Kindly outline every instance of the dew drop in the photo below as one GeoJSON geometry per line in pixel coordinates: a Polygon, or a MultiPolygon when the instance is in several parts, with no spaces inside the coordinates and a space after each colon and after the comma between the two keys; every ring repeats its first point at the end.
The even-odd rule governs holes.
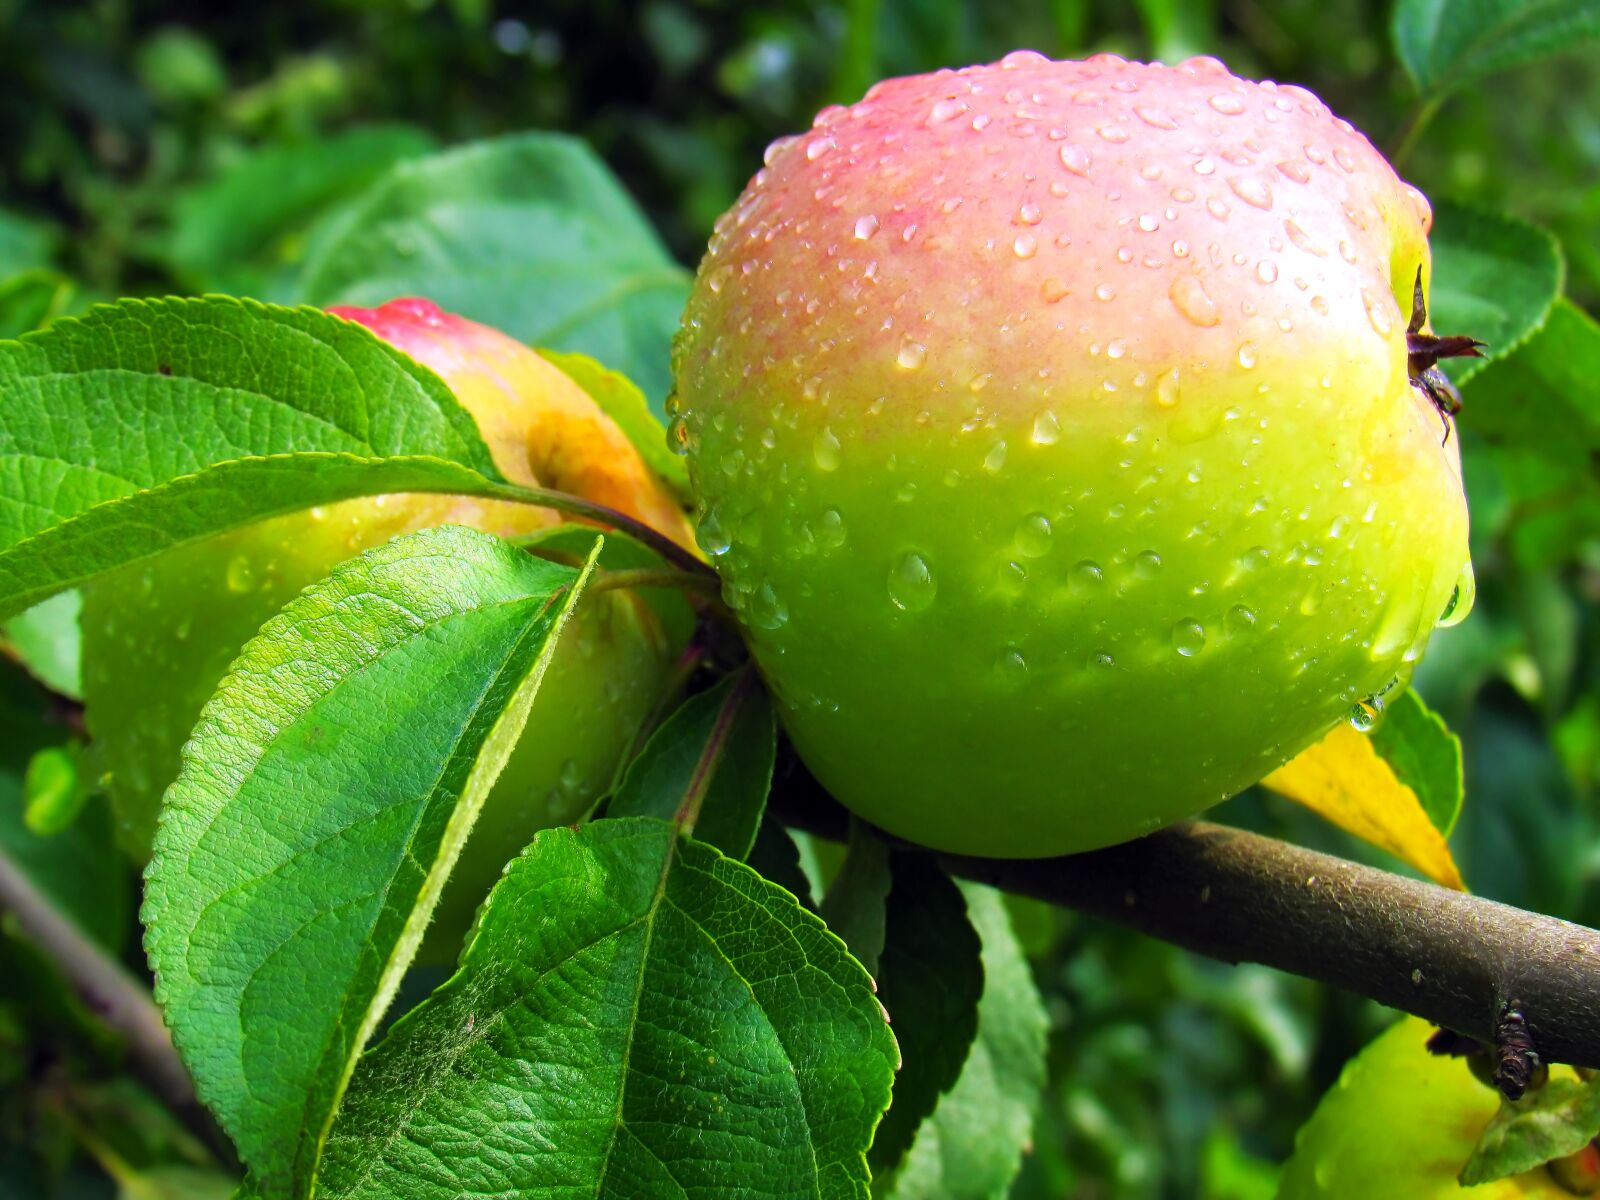
{"type": "Polygon", "coordinates": [[[896,360],[899,366],[904,369],[909,370],[920,368],[926,359],[926,349],[924,345],[908,338],[902,341],[896,360]]]}
{"type": "Polygon", "coordinates": [[[811,140],[807,145],[805,153],[808,161],[814,161],[830,151],[837,148],[837,144],[831,136],[811,140]]]}
{"type": "Polygon", "coordinates": [[[1070,293],[1068,286],[1060,279],[1052,276],[1045,279],[1041,284],[1040,293],[1045,302],[1052,304],[1058,302],[1070,293]]]}
{"type": "Polygon", "coordinates": [[[1229,178],[1229,186],[1236,196],[1247,204],[1262,210],[1270,209],[1272,205],[1272,195],[1270,187],[1266,181],[1256,176],[1236,175],[1229,178]]]}
{"type": "Polygon", "coordinates": [[[869,239],[877,232],[880,227],[879,219],[874,215],[868,214],[857,219],[854,225],[854,235],[855,239],[864,241],[869,239]]]}
{"type": "Polygon", "coordinates": [[[1327,257],[1327,250],[1315,243],[1307,232],[1293,219],[1285,220],[1285,229],[1290,241],[1297,247],[1306,252],[1319,257],[1327,257]]]}
{"type": "Polygon", "coordinates": [[[1258,360],[1258,349],[1255,343],[1246,341],[1239,346],[1237,358],[1241,367],[1247,369],[1255,368],[1258,360]]]}
{"type": "Polygon", "coordinates": [[[230,560],[226,569],[225,578],[227,588],[234,593],[244,593],[249,591],[255,586],[255,571],[250,559],[245,554],[238,554],[230,560]]]}
{"type": "Polygon", "coordinates": [[[1160,228],[1160,221],[1158,215],[1151,213],[1143,213],[1138,219],[1137,224],[1140,229],[1145,232],[1153,232],[1160,228]]]}
{"type": "Polygon", "coordinates": [[[1058,153],[1063,166],[1070,172],[1081,177],[1087,177],[1092,159],[1090,154],[1083,146],[1072,143],[1066,143],[1061,146],[1058,153]]]}
{"type": "Polygon", "coordinates": [[[940,124],[951,120],[967,111],[967,106],[965,102],[953,99],[943,99],[933,104],[926,122],[930,125],[940,124]]]}
{"type": "Polygon", "coordinates": [[[1091,560],[1080,560],[1071,569],[1070,576],[1073,583],[1084,586],[1094,586],[1103,582],[1104,574],[1103,570],[1099,564],[1091,560]]]}
{"type": "Polygon", "coordinates": [[[1174,624],[1171,635],[1172,643],[1178,654],[1184,657],[1193,657],[1202,650],[1206,642],[1206,634],[1203,626],[1197,620],[1187,619],[1174,624]]]}
{"type": "Polygon", "coordinates": [[[1278,277],[1278,267],[1269,260],[1264,259],[1258,262],[1256,269],[1257,278],[1264,284],[1272,284],[1278,277]]]}
{"type": "Polygon", "coordinates": [[[1162,561],[1159,554],[1151,550],[1146,550],[1139,553],[1134,560],[1134,566],[1135,572],[1140,578],[1149,579],[1156,577],[1160,572],[1162,561]]]}
{"type": "Polygon", "coordinates": [[[1246,633],[1252,630],[1257,622],[1256,614],[1249,607],[1242,605],[1233,605],[1225,615],[1224,622],[1225,627],[1228,632],[1235,635],[1246,633]]]}
{"type": "Polygon", "coordinates": [[[1114,657],[1109,653],[1102,651],[1089,655],[1088,664],[1091,668],[1100,669],[1109,669],[1115,666],[1114,657]]]}
{"type": "Polygon", "coordinates": [[[1037,251],[1037,238],[1031,233],[1024,232],[1015,238],[1012,246],[1013,252],[1018,258],[1023,259],[1031,258],[1037,251]]]}
{"type": "Polygon", "coordinates": [[[1025,682],[1028,666],[1025,658],[1021,651],[1015,647],[1005,647],[998,653],[995,663],[995,673],[1002,687],[1011,690],[1018,688],[1025,682]]]}
{"type": "Polygon", "coordinates": [[[919,612],[925,610],[933,603],[937,589],[937,583],[925,558],[914,552],[908,552],[900,557],[891,569],[888,578],[888,591],[891,601],[904,612],[919,612]]]}
{"type": "Polygon", "coordinates": [[[788,610],[769,582],[763,582],[751,598],[745,614],[752,623],[759,628],[767,630],[776,630],[788,621],[788,610]]]}
{"type": "Polygon", "coordinates": [[[1367,700],[1358,702],[1352,707],[1348,715],[1348,724],[1359,733],[1370,733],[1376,728],[1380,721],[1383,711],[1383,701],[1381,697],[1373,696],[1367,700]]]}
{"type": "Polygon", "coordinates": [[[985,471],[991,474],[998,474],[1004,466],[1007,454],[1007,445],[1003,440],[995,443],[986,455],[982,464],[985,471]]]}
{"type": "Polygon", "coordinates": [[[1196,161],[1192,168],[1197,174],[1204,175],[1211,175],[1215,170],[1215,162],[1209,158],[1203,157],[1196,161]]]}
{"type": "Polygon", "coordinates": [[[1221,319],[1217,306],[1198,279],[1191,275],[1182,275],[1173,280],[1169,288],[1169,298],[1182,315],[1197,326],[1210,327],[1217,325],[1221,319]]]}
{"type": "Polygon", "coordinates": [[[1095,296],[1099,301],[1107,302],[1115,298],[1116,292],[1109,284],[1103,283],[1097,285],[1094,291],[1095,296]]]}
{"type": "Polygon", "coordinates": [[[1291,180],[1300,184],[1307,184],[1311,177],[1310,170],[1304,164],[1297,161],[1290,160],[1278,163],[1277,167],[1278,171],[1291,180]]]}
{"type": "Polygon", "coordinates": [[[1050,548],[1052,529],[1049,519],[1042,513],[1035,512],[1024,517],[1019,523],[1015,531],[1014,540],[1018,552],[1025,557],[1035,558],[1043,556],[1050,548]]]}
{"type": "Polygon", "coordinates": [[[710,557],[718,557],[728,552],[731,545],[731,540],[722,522],[718,508],[713,504],[699,520],[696,527],[696,540],[703,551],[710,557]]]}
{"type": "Polygon", "coordinates": [[[813,440],[813,457],[818,468],[831,473],[839,467],[841,459],[841,443],[837,436],[828,428],[824,427],[813,440]]]}
{"type": "Polygon", "coordinates": [[[1163,407],[1175,407],[1180,400],[1180,372],[1178,368],[1173,368],[1161,376],[1157,383],[1156,390],[1157,403],[1163,407]]]}
{"type": "Polygon", "coordinates": [[[824,550],[833,550],[843,545],[846,539],[846,529],[843,517],[837,508],[827,508],[820,515],[815,524],[814,532],[818,545],[824,550]]]}
{"type": "Polygon", "coordinates": [[[1147,106],[1140,106],[1135,108],[1136,115],[1144,122],[1152,127],[1167,130],[1177,129],[1177,123],[1172,117],[1162,110],[1147,106]]]}
{"type": "Polygon", "coordinates": [[[1374,331],[1385,338],[1392,332],[1394,326],[1390,310],[1393,306],[1393,300],[1387,293],[1379,294],[1370,289],[1363,288],[1361,294],[1369,321],[1374,331]]]}
{"type": "Polygon", "coordinates": [[[1098,128],[1097,133],[1104,140],[1113,144],[1119,144],[1127,141],[1129,136],[1127,131],[1118,125],[1106,125],[1098,128]]]}
{"type": "Polygon", "coordinates": [[[1039,445],[1053,445],[1060,439],[1060,428],[1058,419],[1052,411],[1046,410],[1039,413],[1035,418],[1030,436],[1033,443],[1039,445]]]}
{"type": "Polygon", "coordinates": [[[1022,224],[1031,226],[1039,223],[1042,218],[1042,212],[1038,205],[1030,204],[1023,204],[1019,209],[1017,219],[1022,224]]]}
{"type": "Polygon", "coordinates": [[[1230,211],[1229,207],[1224,201],[1217,197],[1209,197],[1206,202],[1207,211],[1216,219],[1225,222],[1228,218],[1230,211]]]}
{"type": "Polygon", "coordinates": [[[1209,106],[1219,113],[1226,115],[1237,115],[1243,113],[1246,106],[1238,96],[1226,93],[1212,95],[1208,101],[1209,106]]]}
{"type": "Polygon", "coordinates": [[[1475,576],[1470,560],[1462,566],[1450,598],[1437,623],[1438,627],[1443,628],[1453,627],[1465,619],[1472,609],[1475,598],[1475,576]]]}

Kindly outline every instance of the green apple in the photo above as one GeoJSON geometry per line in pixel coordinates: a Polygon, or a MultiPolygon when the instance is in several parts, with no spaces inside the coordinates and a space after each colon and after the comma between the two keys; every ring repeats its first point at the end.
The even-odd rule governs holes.
{"type": "MultiPolygon", "coordinates": [[[[1561,1186],[1548,1164],[1512,1177],[1465,1189],[1456,1179],[1500,1104],[1498,1092],[1476,1078],[1464,1059],[1434,1056],[1425,1047],[1433,1027],[1416,1017],[1406,1017],[1377,1038],[1350,1061],[1298,1135],[1295,1150],[1280,1181],[1278,1200],[1445,1200],[1569,1200],[1573,1194],[1590,1194],[1561,1186]]],[[[1581,1163],[1563,1163],[1557,1169],[1576,1170],[1581,1163]]]]}
{"type": "MultiPolygon", "coordinates": [[[[173,551],[99,580],[86,588],[83,617],[86,717],[113,798],[121,841],[136,857],[148,854],[162,794],[178,772],[180,751],[202,707],[243,645],[284,604],[347,557],[398,535],[447,522],[508,536],[548,529],[563,519],[549,510],[512,503],[433,495],[391,495],[353,500],[264,522],[173,551]]],[[[620,757],[655,704],[681,646],[683,630],[667,630],[653,609],[632,593],[617,590],[585,600],[557,649],[523,736],[489,798],[438,910],[438,927],[458,933],[505,863],[540,828],[577,818],[608,784],[620,757]]],[[[570,491],[622,510],[685,542],[688,525],[676,502],[613,423],[563,373],[519,342],[418,300],[399,300],[374,310],[332,310],[367,326],[441,375],[474,416],[504,474],[518,482],[570,491]]]]}
{"type": "Polygon", "coordinates": [[[823,110],[808,133],[781,141],[710,239],[675,348],[674,440],[689,459],[701,547],[714,562],[802,758],[844,804],[893,833],[937,848],[997,856],[1055,855],[1123,841],[1222,801],[1291,758],[1412,666],[1470,567],[1459,461],[1446,419],[1408,373],[1407,332],[1415,280],[1428,278],[1430,208],[1359,134],[1303,89],[1238,80],[1212,59],[1167,68],[1106,56],[1066,63],[1019,51],[996,64],[884,82],[854,105],[823,110]]]}

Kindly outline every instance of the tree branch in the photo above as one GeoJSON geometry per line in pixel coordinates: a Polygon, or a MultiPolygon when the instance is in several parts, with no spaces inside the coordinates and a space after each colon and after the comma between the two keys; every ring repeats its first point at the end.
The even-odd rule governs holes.
{"type": "MultiPolygon", "coordinates": [[[[1600,932],[1222,825],[1190,821],[1123,845],[1054,859],[999,860],[944,854],[936,856],[950,873],[1018,894],[1073,908],[1222,961],[1259,963],[1362,994],[1493,1045],[1505,1007],[1516,1004],[1543,1060],[1600,1068],[1600,932]]],[[[848,826],[843,810],[798,764],[786,779],[775,782],[773,808],[786,823],[830,838],[844,837],[848,826]]]]}

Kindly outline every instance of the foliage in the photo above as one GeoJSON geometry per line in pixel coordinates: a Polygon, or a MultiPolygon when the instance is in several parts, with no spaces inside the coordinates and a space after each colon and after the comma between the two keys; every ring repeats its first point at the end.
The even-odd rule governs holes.
{"type": "MultiPolygon", "coordinates": [[[[128,969],[143,972],[131,919],[139,887],[116,845],[77,717],[74,584],[174,543],[335,498],[403,489],[506,493],[475,426],[440,381],[359,328],[291,304],[380,301],[413,290],[545,347],[671,478],[681,472],[654,440],[670,380],[668,346],[691,265],[767,142],[882,76],[998,57],[1021,43],[1052,54],[1219,55],[1237,72],[1304,82],[1384,148],[1436,204],[1434,327],[1488,339],[1491,358],[1457,373],[1479,595],[1472,619],[1438,634],[1428,658],[1371,743],[1374,761],[1421,810],[1476,893],[1590,924],[1599,923],[1600,449],[1600,76],[1582,68],[1600,33],[1594,0],[1360,3],[983,4],[976,0],[552,2],[531,20],[474,0],[382,0],[184,10],[121,0],[78,6],[0,0],[0,337],[0,374],[0,584],[8,658],[0,664],[0,855],[128,969]]],[[[455,529],[413,535],[347,562],[262,629],[206,711],[169,804],[146,901],[150,958],[179,1048],[263,1196],[318,1180],[324,1195],[451,1195],[561,1181],[596,1195],[652,1194],[653,1172],[681,1163],[699,1188],[793,1181],[802,1161],[828,1193],[889,1196],[1263,1197],[1317,1095],[1384,1019],[1374,1006],[1257,968],[1225,968],[1073,915],[962,886],[861,833],[845,856],[762,815],[775,756],[771,709],[748,676],[694,692],[643,747],[600,820],[540,835],[494,889],[450,981],[407,966],[439,888],[530,702],[562,619],[599,568],[557,564],[455,529]],[[547,1122],[577,1130],[559,1153],[534,1154],[547,1122]],[[290,834],[280,814],[310,807],[316,819],[290,834]]],[[[125,1046],[27,939],[0,928],[0,1196],[225,1196],[239,1169],[126,1074],[125,1046]]],[[[1218,809],[1220,818],[1385,866],[1394,859],[1255,790],[1218,809]]]]}

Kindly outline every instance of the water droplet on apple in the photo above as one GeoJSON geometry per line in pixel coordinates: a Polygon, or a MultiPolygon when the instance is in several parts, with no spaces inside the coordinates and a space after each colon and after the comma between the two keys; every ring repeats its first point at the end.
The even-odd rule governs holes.
{"type": "Polygon", "coordinates": [[[926,348],[922,343],[909,339],[904,339],[901,344],[897,357],[897,363],[902,369],[913,370],[921,367],[926,359],[926,348]]]}
{"type": "Polygon", "coordinates": [[[1050,520],[1042,513],[1035,512],[1025,516],[1017,526],[1014,537],[1017,550],[1024,556],[1037,558],[1047,553],[1050,547],[1052,531],[1050,520]]]}
{"type": "Polygon", "coordinates": [[[1220,323],[1220,315],[1216,305],[1199,280],[1191,275],[1181,275],[1173,281],[1169,288],[1169,298],[1182,315],[1197,326],[1212,327],[1220,323]]]}
{"type": "Polygon", "coordinates": [[[1032,442],[1037,445],[1053,445],[1060,439],[1060,428],[1058,419],[1052,411],[1046,410],[1039,413],[1034,421],[1030,437],[1032,442]]]}
{"type": "Polygon", "coordinates": [[[908,552],[901,556],[891,569],[888,578],[888,591],[891,601],[901,610],[914,613],[926,610],[933,603],[937,590],[937,584],[927,560],[918,553],[908,552]]]}
{"type": "Polygon", "coordinates": [[[1472,609],[1475,599],[1475,575],[1470,560],[1461,567],[1455,587],[1447,604],[1437,623],[1437,627],[1444,628],[1453,627],[1465,619],[1472,609]]]}
{"type": "Polygon", "coordinates": [[[854,226],[854,237],[858,240],[867,241],[881,228],[879,220],[875,215],[869,214],[857,219],[854,226]]]}
{"type": "Polygon", "coordinates": [[[1175,624],[1172,630],[1172,644],[1179,655],[1185,657],[1193,657],[1202,650],[1206,642],[1206,632],[1200,622],[1192,619],[1185,619],[1175,624]]]}

